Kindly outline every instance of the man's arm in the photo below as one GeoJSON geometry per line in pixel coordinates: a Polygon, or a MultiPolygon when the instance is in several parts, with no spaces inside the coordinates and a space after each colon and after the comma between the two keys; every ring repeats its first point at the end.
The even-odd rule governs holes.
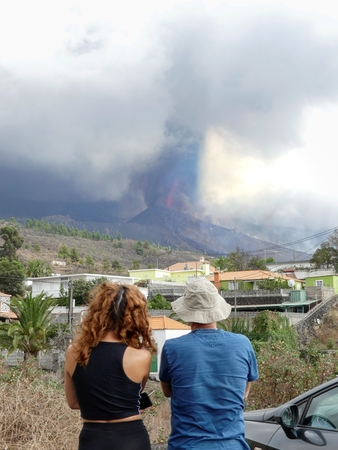
{"type": "Polygon", "coordinates": [[[244,400],[248,400],[246,399],[248,398],[251,386],[251,382],[247,382],[244,396],[244,400]]]}
{"type": "Polygon", "coordinates": [[[161,381],[161,386],[163,393],[165,397],[171,397],[172,393],[172,389],[171,384],[172,383],[168,382],[161,381]]]}

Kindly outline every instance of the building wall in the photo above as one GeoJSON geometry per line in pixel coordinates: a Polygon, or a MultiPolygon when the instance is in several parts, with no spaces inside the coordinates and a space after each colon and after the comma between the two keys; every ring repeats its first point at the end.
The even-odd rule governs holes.
{"type": "Polygon", "coordinates": [[[43,291],[54,298],[58,298],[60,295],[61,284],[65,290],[68,291],[68,282],[71,280],[85,279],[87,281],[93,280],[97,278],[106,277],[109,281],[114,282],[118,282],[126,284],[134,284],[134,278],[130,277],[117,276],[113,276],[98,274],[69,274],[71,275],[53,276],[49,277],[33,278],[28,279],[26,283],[32,285],[32,295],[34,296],[38,295],[43,291]]]}
{"type": "Polygon", "coordinates": [[[164,270],[153,268],[155,269],[146,269],[132,270],[128,270],[130,277],[133,277],[138,280],[154,280],[158,279],[162,280],[170,278],[170,272],[166,270],[164,270]]]}
{"type": "Polygon", "coordinates": [[[335,293],[338,294],[338,276],[332,275],[317,275],[314,277],[307,277],[306,280],[306,287],[316,287],[316,281],[322,281],[324,287],[330,287],[334,288],[335,293]]]}
{"type": "Polygon", "coordinates": [[[190,330],[169,330],[163,329],[165,330],[153,330],[153,333],[154,339],[157,345],[157,373],[159,370],[160,362],[161,358],[161,354],[164,344],[167,339],[171,339],[179,337],[186,334],[190,332],[190,330]]]}
{"type": "Polygon", "coordinates": [[[182,283],[187,283],[190,278],[194,278],[202,276],[204,276],[204,274],[202,270],[183,270],[181,271],[176,271],[170,272],[170,279],[175,282],[182,283]]]}

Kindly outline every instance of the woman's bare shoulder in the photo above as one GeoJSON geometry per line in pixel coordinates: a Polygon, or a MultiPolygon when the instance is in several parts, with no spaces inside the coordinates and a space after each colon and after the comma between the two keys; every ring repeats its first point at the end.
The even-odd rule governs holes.
{"type": "Polygon", "coordinates": [[[148,350],[144,349],[136,349],[132,347],[127,347],[127,350],[126,350],[130,357],[145,361],[151,360],[151,354],[148,350]]]}

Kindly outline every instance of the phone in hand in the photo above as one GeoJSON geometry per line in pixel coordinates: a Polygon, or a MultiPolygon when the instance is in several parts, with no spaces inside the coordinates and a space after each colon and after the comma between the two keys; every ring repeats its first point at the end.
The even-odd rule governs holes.
{"type": "Polygon", "coordinates": [[[149,396],[146,392],[142,392],[140,396],[140,410],[146,409],[147,408],[151,406],[152,406],[152,402],[149,396]]]}

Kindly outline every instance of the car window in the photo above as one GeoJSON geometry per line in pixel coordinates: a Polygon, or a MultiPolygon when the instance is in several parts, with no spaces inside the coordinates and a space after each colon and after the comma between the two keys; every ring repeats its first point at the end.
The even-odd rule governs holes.
{"type": "Polygon", "coordinates": [[[338,430],[338,386],[328,391],[324,392],[317,396],[312,398],[309,407],[302,424],[308,426],[316,428],[329,429],[333,430],[336,429],[338,430]]]}

